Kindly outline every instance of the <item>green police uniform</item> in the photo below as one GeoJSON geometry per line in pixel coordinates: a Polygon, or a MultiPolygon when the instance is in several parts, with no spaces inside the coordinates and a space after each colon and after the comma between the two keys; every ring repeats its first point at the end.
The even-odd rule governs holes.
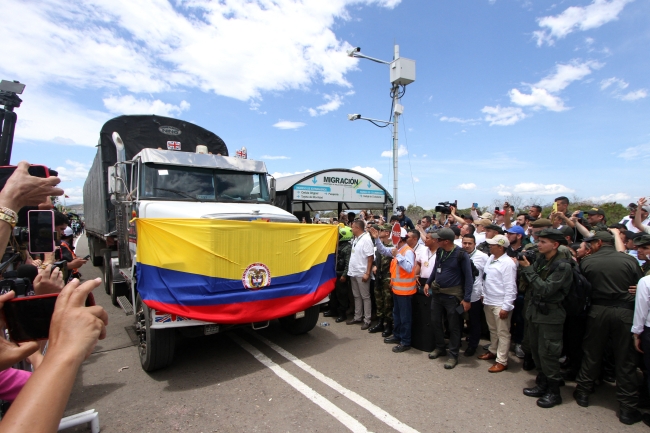
{"type": "Polygon", "coordinates": [[[629,293],[629,286],[634,286],[643,275],[636,259],[629,255],[616,251],[613,245],[613,235],[609,232],[599,231],[585,241],[601,239],[612,245],[603,244],[599,250],[584,258],[580,265],[583,274],[592,285],[592,305],[587,317],[585,338],[583,343],[584,355],[582,365],[577,377],[576,399],[584,405],[588,404],[586,395],[594,391],[594,383],[600,372],[603,355],[609,340],[612,342],[615,356],[615,370],[617,389],[617,396],[621,409],[628,411],[636,410],[638,398],[638,386],[636,374],[636,355],[631,334],[633,320],[635,295],[629,293]]]}
{"type": "Polygon", "coordinates": [[[347,309],[349,308],[349,296],[348,294],[351,290],[350,281],[347,277],[344,282],[340,281],[341,276],[347,276],[348,269],[352,246],[350,240],[343,240],[338,243],[337,263],[336,268],[337,278],[334,293],[330,295],[330,299],[335,298],[334,302],[330,302],[336,307],[331,309],[336,311],[340,317],[345,317],[347,309]]]}
{"type": "MultiPolygon", "coordinates": [[[[376,252],[375,255],[375,264],[377,267],[377,271],[375,277],[375,284],[374,288],[376,305],[377,309],[376,315],[380,322],[384,320],[392,321],[393,307],[393,299],[390,284],[390,265],[392,258],[384,256],[376,252]]],[[[392,247],[392,243],[389,238],[387,242],[383,242],[383,245],[390,248],[392,247]]]]}
{"type": "MultiPolygon", "coordinates": [[[[644,234],[638,237],[633,240],[633,242],[637,247],[644,246],[650,246],[650,234],[644,234]]],[[[646,260],[641,267],[644,276],[650,276],[650,260],[646,260]]]]}

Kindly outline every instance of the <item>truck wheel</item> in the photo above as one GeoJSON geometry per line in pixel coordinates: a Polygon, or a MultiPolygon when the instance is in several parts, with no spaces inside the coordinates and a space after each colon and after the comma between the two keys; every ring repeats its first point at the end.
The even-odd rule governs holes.
{"type": "Polygon", "coordinates": [[[304,334],[310,331],[315,327],[319,317],[319,312],[320,306],[316,305],[305,310],[305,316],[297,320],[294,315],[283,317],[279,319],[282,328],[287,332],[294,335],[304,334]]]}
{"type": "Polygon", "coordinates": [[[103,269],[102,278],[104,286],[105,293],[111,295],[111,288],[113,281],[112,267],[111,260],[111,249],[102,249],[101,251],[103,258],[103,269]]]}
{"type": "Polygon", "coordinates": [[[110,291],[111,301],[114,306],[120,306],[118,302],[117,303],[117,298],[121,296],[126,296],[129,290],[129,286],[127,282],[113,282],[109,287],[110,291]]]}
{"type": "Polygon", "coordinates": [[[152,318],[150,314],[150,310],[142,301],[139,294],[137,295],[136,302],[136,332],[139,337],[139,344],[138,348],[141,365],[144,371],[151,372],[166,367],[172,363],[174,353],[176,333],[174,329],[150,329],[152,318]]]}
{"type": "Polygon", "coordinates": [[[89,253],[91,257],[90,259],[92,263],[92,265],[96,267],[101,266],[103,262],[103,258],[101,255],[97,255],[96,252],[96,245],[98,242],[97,240],[91,237],[88,237],[88,241],[89,253]]]}

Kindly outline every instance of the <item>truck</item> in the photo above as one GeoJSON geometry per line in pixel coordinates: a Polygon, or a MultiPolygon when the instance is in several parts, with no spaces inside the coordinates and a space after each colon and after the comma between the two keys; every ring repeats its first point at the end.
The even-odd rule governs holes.
{"type": "MultiPolygon", "coordinates": [[[[184,237],[182,230],[200,226],[202,230],[233,230],[255,230],[255,243],[270,243],[285,226],[297,230],[321,230],[329,226],[315,226],[310,229],[299,223],[295,216],[273,205],[275,194],[275,179],[268,174],[264,162],[230,156],[225,142],[213,132],[186,121],[154,115],[125,115],[107,121],[102,127],[95,157],[83,189],[86,234],[92,265],[102,267],[103,285],[113,304],[134,317],[141,365],[147,373],[168,366],[172,363],[176,339],[186,336],[207,335],[243,326],[259,329],[267,327],[272,319],[278,318],[283,329],[293,334],[307,333],[315,327],[321,303],[327,302],[327,295],[334,287],[334,262],[336,242],[321,243],[319,275],[298,285],[296,278],[290,279],[302,296],[309,292],[309,305],[282,302],[281,310],[270,305],[258,310],[247,310],[247,304],[217,314],[193,314],[191,305],[174,305],[156,302],[161,299],[181,299],[194,288],[160,283],[164,276],[179,270],[163,268],[184,263],[193,266],[189,258],[174,254],[178,247],[172,237],[158,237],[145,243],[139,223],[149,221],[162,225],[168,220],[179,231],[176,239],[184,237]],[[146,245],[152,246],[145,252],[166,251],[169,258],[152,267],[138,251],[146,245]],[[259,224],[267,224],[262,231],[259,224]]],[[[255,300],[273,297],[268,292],[263,295],[247,289],[270,289],[288,278],[271,278],[266,264],[254,263],[240,281],[246,287],[237,287],[236,278],[229,279],[229,294],[255,300]]],[[[199,290],[214,288],[215,293],[201,294],[201,298],[217,298],[221,279],[216,279],[199,290]]],[[[189,286],[197,278],[205,280],[212,276],[188,274],[185,266],[180,273],[189,286]]],[[[293,258],[300,258],[306,248],[296,245],[293,250],[282,252],[293,258]]],[[[208,269],[218,272],[220,268],[205,257],[199,257],[208,269]]],[[[242,245],[250,256],[252,262],[256,262],[256,248],[242,245]]],[[[330,236],[330,232],[320,231],[314,239],[330,236]]]]}

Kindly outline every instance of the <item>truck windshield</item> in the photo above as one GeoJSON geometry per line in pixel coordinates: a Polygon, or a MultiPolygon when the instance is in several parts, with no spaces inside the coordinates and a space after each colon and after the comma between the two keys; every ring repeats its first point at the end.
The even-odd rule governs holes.
{"type": "Polygon", "coordinates": [[[206,168],[155,164],[143,164],[141,180],[141,198],[152,199],[190,201],[234,201],[257,202],[269,202],[269,197],[265,174],[232,171],[206,168]]]}

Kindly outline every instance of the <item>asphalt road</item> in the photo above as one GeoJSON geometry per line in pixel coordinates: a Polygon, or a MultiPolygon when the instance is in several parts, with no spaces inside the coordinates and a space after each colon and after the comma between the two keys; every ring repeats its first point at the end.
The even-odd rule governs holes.
{"type": "MultiPolygon", "coordinates": [[[[321,317],[316,328],[307,335],[293,336],[284,333],[275,321],[266,329],[256,332],[245,330],[179,341],[173,365],[164,370],[148,374],[141,369],[137,349],[127,330],[133,326],[133,316],[125,316],[119,307],[114,307],[100,285],[95,291],[96,301],[109,312],[108,334],[81,368],[66,410],[66,416],[90,409],[98,410],[102,432],[379,432],[487,432],[639,432],[649,430],[642,422],[629,427],[617,421],[614,385],[602,384],[591,398],[589,408],[580,408],[571,397],[575,383],[568,383],[562,390],[563,404],[553,409],[538,409],[534,399],[523,396],[521,388],[533,385],[535,374],[521,370],[521,361],[511,354],[507,372],[488,374],[489,362],[461,356],[461,363],[451,371],[443,370],[444,359],[430,361],[425,353],[414,349],[400,354],[393,353],[380,336],[321,317]]],[[[81,269],[84,279],[100,277],[100,270],[88,263],[81,269]]],[[[78,245],[78,256],[87,254],[87,242],[82,236],[78,245]]],[[[86,432],[89,428],[77,427],[67,431],[86,432]]]]}

